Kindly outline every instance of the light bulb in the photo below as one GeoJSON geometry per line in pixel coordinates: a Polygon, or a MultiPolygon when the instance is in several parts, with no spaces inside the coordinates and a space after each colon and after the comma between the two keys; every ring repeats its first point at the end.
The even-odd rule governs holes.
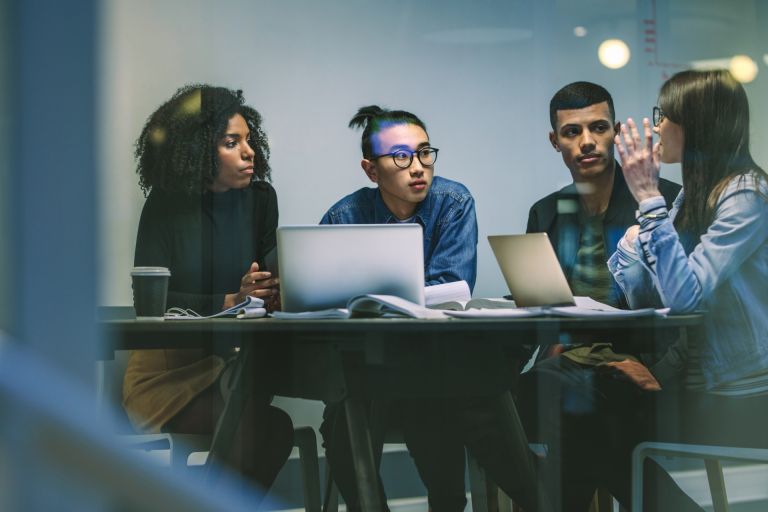
{"type": "Polygon", "coordinates": [[[736,80],[743,83],[748,83],[754,80],[758,72],[758,66],[751,58],[745,55],[736,55],[730,59],[729,66],[729,70],[736,80]]]}
{"type": "Polygon", "coordinates": [[[630,58],[630,50],[626,43],[619,39],[609,39],[602,42],[598,49],[598,57],[600,62],[609,69],[618,69],[626,65],[630,58]]]}

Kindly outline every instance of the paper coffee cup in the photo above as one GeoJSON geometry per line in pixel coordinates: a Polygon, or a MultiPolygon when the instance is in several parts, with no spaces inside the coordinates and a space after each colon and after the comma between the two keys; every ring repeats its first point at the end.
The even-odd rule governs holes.
{"type": "Polygon", "coordinates": [[[134,267],[131,272],[132,280],[134,306],[137,320],[147,319],[162,320],[166,311],[166,307],[168,284],[171,273],[168,268],[162,267],[134,267]]]}

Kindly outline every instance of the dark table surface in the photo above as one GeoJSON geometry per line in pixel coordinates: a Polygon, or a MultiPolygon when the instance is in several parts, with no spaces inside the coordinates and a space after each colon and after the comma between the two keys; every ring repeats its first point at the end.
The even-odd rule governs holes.
{"type": "MultiPolygon", "coordinates": [[[[280,395],[329,401],[345,401],[349,423],[353,456],[362,500],[367,510],[384,509],[377,494],[373,456],[370,450],[370,431],[361,404],[367,399],[423,396],[498,395],[506,402],[511,415],[509,430],[523,432],[508,390],[519,369],[519,360],[525,358],[535,346],[564,342],[611,341],[616,345],[645,351],[658,350],[660,344],[671,342],[681,329],[700,329],[702,315],[619,318],[572,318],[552,317],[422,320],[406,318],[376,318],[333,320],[215,319],[156,321],[134,320],[132,308],[102,308],[97,316],[104,336],[99,359],[112,359],[115,350],[200,348],[205,350],[224,351],[243,346],[249,353],[249,359],[258,363],[252,368],[261,385],[280,395]]],[[[211,452],[223,453],[240,410],[228,406],[216,434],[211,452]]],[[[522,434],[518,442],[521,453],[527,451],[527,442],[522,434]]]]}
{"type": "Polygon", "coordinates": [[[274,335],[284,339],[291,337],[324,340],[329,336],[341,339],[371,334],[387,336],[416,335],[413,341],[428,340],[422,335],[433,334],[449,339],[471,335],[477,339],[495,340],[504,339],[512,343],[532,342],[524,335],[539,336],[548,333],[564,333],[574,336],[598,335],[602,338],[613,338],[617,341],[642,340],[643,336],[654,330],[694,327],[701,324],[702,316],[697,314],[687,315],[616,318],[582,318],[548,317],[422,320],[407,318],[374,318],[307,320],[247,319],[223,319],[147,321],[127,317],[127,310],[123,309],[117,314],[101,313],[100,324],[105,335],[105,350],[193,347],[209,341],[211,337],[248,335],[253,340],[263,339],[262,335],[274,335]]]}
{"type": "Polygon", "coordinates": [[[274,361],[288,361],[269,368],[279,392],[288,396],[332,400],[349,391],[345,386],[325,381],[329,375],[339,375],[337,366],[342,358],[356,358],[356,367],[364,367],[370,385],[365,392],[379,394],[401,393],[403,389],[419,389],[428,394],[443,394],[449,387],[454,392],[474,393],[473,387],[480,389],[499,388],[510,385],[500,377],[509,374],[510,360],[527,358],[535,346],[583,340],[613,341],[618,351],[651,351],[673,340],[680,328],[697,328],[701,323],[701,314],[663,317],[591,318],[537,317],[498,319],[454,319],[422,320],[407,318],[375,318],[334,320],[216,319],[151,321],[133,319],[131,308],[104,308],[99,314],[103,337],[99,359],[112,359],[115,350],[200,348],[224,353],[234,347],[253,346],[264,352],[264,357],[274,361]]]}

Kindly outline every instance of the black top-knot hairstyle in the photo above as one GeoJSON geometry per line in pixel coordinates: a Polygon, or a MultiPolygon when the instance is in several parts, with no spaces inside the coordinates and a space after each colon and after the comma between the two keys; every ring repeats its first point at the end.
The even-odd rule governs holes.
{"type": "Polygon", "coordinates": [[[135,155],[140,185],[146,197],[152,188],[189,195],[200,194],[208,190],[218,172],[217,143],[224,136],[229,120],[236,114],[242,115],[250,130],[249,144],[254,151],[254,179],[268,181],[270,177],[269,149],[266,135],[261,126],[262,120],[260,114],[253,108],[244,104],[243,91],[207,85],[194,84],[185,86],[176,91],[172,98],[158,108],[148,119],[135,145],[135,155]]]}
{"type": "Polygon", "coordinates": [[[557,131],[557,111],[562,110],[573,110],[585,108],[598,103],[607,102],[612,124],[615,119],[615,112],[613,100],[609,92],[601,86],[590,82],[582,81],[571,83],[565,86],[555,93],[550,102],[550,120],[553,131],[557,131]]]}
{"type": "Polygon", "coordinates": [[[348,126],[354,129],[359,128],[363,128],[361,145],[363,157],[367,159],[373,157],[373,146],[371,140],[372,135],[389,126],[401,124],[412,124],[420,127],[427,133],[426,125],[415,115],[409,112],[401,110],[391,110],[383,109],[375,105],[360,108],[350,121],[348,126]]]}

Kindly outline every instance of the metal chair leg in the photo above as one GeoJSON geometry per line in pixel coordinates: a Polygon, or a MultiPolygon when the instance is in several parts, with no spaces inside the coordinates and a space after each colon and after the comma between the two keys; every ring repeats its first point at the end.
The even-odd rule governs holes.
{"type": "Polygon", "coordinates": [[[487,482],[485,472],[479,465],[476,459],[467,452],[467,459],[469,479],[471,495],[472,507],[473,512],[489,512],[489,498],[487,490],[487,482]]]}
{"type": "Polygon", "coordinates": [[[704,461],[712,498],[713,502],[713,508],[715,512],[727,512],[729,510],[722,466],[719,460],[708,459],[704,461]]]}
{"type": "Polygon", "coordinates": [[[645,459],[650,456],[659,455],[704,460],[707,471],[715,511],[727,511],[728,507],[721,464],[721,461],[768,463],[768,449],[728,447],[724,446],[677,444],[669,443],[645,442],[639,444],[632,453],[632,512],[639,512],[643,510],[643,468],[645,459]]]}
{"type": "Polygon", "coordinates": [[[378,473],[375,465],[370,432],[367,428],[367,421],[365,407],[363,401],[356,397],[348,397],[344,402],[354,467],[358,483],[361,508],[367,512],[384,511],[384,499],[379,493],[378,473]]]}
{"type": "Polygon", "coordinates": [[[299,427],[294,430],[294,445],[298,447],[302,477],[304,503],[306,512],[320,512],[321,508],[321,495],[320,486],[319,465],[317,447],[317,439],[314,430],[310,427],[299,427]]]}
{"type": "Polygon", "coordinates": [[[327,505],[322,512],[338,512],[339,502],[339,493],[338,488],[332,478],[329,466],[326,463],[326,487],[328,495],[325,500],[327,505]]]}
{"type": "Polygon", "coordinates": [[[607,490],[599,487],[596,491],[594,499],[597,505],[598,512],[613,512],[613,497],[607,490]]]}

